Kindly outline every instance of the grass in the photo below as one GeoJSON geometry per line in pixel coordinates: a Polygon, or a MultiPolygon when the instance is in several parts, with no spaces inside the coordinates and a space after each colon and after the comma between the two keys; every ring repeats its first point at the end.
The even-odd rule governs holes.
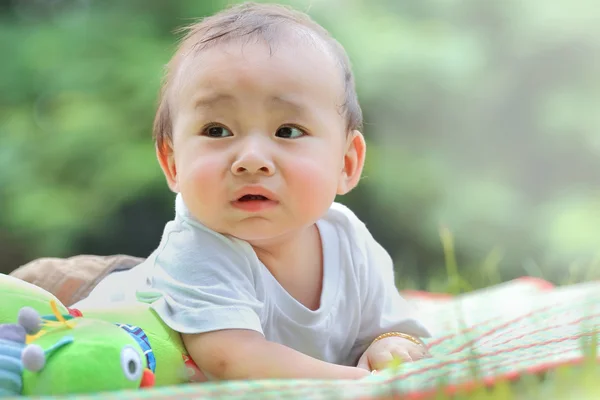
{"type": "Polygon", "coordinates": [[[505,381],[488,388],[481,386],[470,393],[459,393],[455,396],[439,395],[433,398],[437,400],[453,399],[459,400],[533,400],[576,399],[580,400],[600,398],[600,384],[599,380],[600,370],[596,362],[589,362],[581,366],[570,366],[562,367],[541,377],[530,375],[522,376],[519,381],[512,383],[505,381]]]}
{"type": "MultiPolygon", "coordinates": [[[[595,334],[591,339],[581,343],[586,358],[584,362],[576,366],[563,366],[542,375],[526,375],[513,382],[503,381],[497,383],[492,387],[481,385],[466,392],[448,395],[441,392],[432,398],[436,400],[537,400],[572,399],[583,400],[600,398],[600,365],[598,361],[598,338],[595,334]]],[[[449,230],[443,227],[440,230],[440,236],[445,256],[445,262],[448,281],[446,293],[457,294],[472,291],[472,285],[460,274],[454,250],[453,238],[449,230]]],[[[482,270],[488,278],[490,285],[501,282],[498,267],[501,257],[500,253],[495,248],[483,263],[482,270]]],[[[585,276],[581,276],[581,268],[574,269],[571,265],[571,278],[563,284],[571,284],[576,281],[572,278],[576,271],[584,281],[590,279],[592,270],[597,270],[598,263],[588,266],[590,272],[585,276]]],[[[477,374],[477,370],[472,371],[477,374]]]]}

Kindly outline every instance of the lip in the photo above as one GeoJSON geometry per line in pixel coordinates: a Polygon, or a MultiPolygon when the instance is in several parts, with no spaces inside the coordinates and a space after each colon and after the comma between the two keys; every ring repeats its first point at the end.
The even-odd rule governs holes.
{"type": "Polygon", "coordinates": [[[234,200],[230,202],[234,207],[245,212],[255,213],[265,211],[274,207],[279,203],[275,194],[264,187],[256,186],[246,186],[235,193],[234,200]],[[263,196],[267,200],[260,200],[240,201],[239,199],[247,195],[263,196]]]}
{"type": "Polygon", "coordinates": [[[235,192],[233,198],[232,202],[239,202],[239,199],[246,195],[262,196],[269,200],[273,202],[278,202],[277,196],[271,191],[261,186],[246,186],[241,189],[235,192]]]}
{"type": "Polygon", "coordinates": [[[140,388],[149,388],[154,386],[155,382],[155,376],[153,372],[149,369],[146,368],[143,373],[141,382],[140,383],[140,388]]]}

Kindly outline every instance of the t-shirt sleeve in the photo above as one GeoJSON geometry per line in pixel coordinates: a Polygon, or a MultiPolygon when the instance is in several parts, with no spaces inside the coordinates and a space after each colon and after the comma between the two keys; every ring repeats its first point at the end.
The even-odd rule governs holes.
{"type": "Polygon", "coordinates": [[[255,273],[249,260],[240,246],[229,239],[206,234],[202,237],[191,238],[189,232],[171,232],[161,249],[156,254],[147,282],[146,288],[137,292],[138,300],[150,303],[162,320],[171,328],[181,333],[192,334],[228,329],[249,329],[263,334],[260,317],[263,304],[257,298],[255,284],[255,273]]]}
{"type": "Polygon", "coordinates": [[[354,224],[357,242],[357,248],[360,252],[358,271],[361,302],[361,321],[358,335],[352,355],[357,358],[362,354],[375,338],[381,334],[389,332],[400,332],[422,338],[431,337],[430,332],[422,323],[416,315],[416,311],[400,294],[396,286],[393,262],[389,254],[373,237],[364,224],[357,219],[354,224]]]}

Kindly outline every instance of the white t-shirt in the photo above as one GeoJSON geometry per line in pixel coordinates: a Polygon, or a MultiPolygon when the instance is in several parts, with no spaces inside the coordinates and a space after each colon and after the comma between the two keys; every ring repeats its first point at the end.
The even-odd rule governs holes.
{"type": "Polygon", "coordinates": [[[278,282],[258,258],[252,247],[245,241],[219,234],[205,227],[192,217],[183,202],[181,196],[177,196],[175,218],[166,225],[160,245],[147,260],[130,270],[111,274],[98,284],[89,297],[73,306],[81,309],[106,306],[108,302],[144,301],[151,303],[153,308],[169,327],[181,333],[198,333],[227,329],[249,329],[262,333],[267,340],[279,343],[321,360],[342,365],[356,365],[358,359],[374,338],[385,332],[398,331],[420,337],[430,337],[429,332],[415,317],[407,302],[399,294],[395,286],[392,260],[385,250],[376,242],[363,223],[347,207],[335,202],[323,218],[317,222],[323,246],[323,286],[319,310],[311,310],[293,298],[278,282]]]}

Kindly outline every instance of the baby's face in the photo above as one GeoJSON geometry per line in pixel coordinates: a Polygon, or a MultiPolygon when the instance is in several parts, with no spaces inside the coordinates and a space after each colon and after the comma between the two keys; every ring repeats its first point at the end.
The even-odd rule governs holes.
{"type": "Polygon", "coordinates": [[[231,42],[203,50],[200,55],[187,61],[180,70],[177,89],[172,98],[173,122],[172,162],[175,172],[171,187],[180,192],[191,213],[206,226],[220,233],[232,235],[252,243],[283,237],[312,224],[327,211],[340,189],[349,137],[341,107],[344,101],[344,89],[341,73],[332,56],[314,44],[278,45],[271,54],[268,46],[260,41],[247,43],[231,42]]]}

